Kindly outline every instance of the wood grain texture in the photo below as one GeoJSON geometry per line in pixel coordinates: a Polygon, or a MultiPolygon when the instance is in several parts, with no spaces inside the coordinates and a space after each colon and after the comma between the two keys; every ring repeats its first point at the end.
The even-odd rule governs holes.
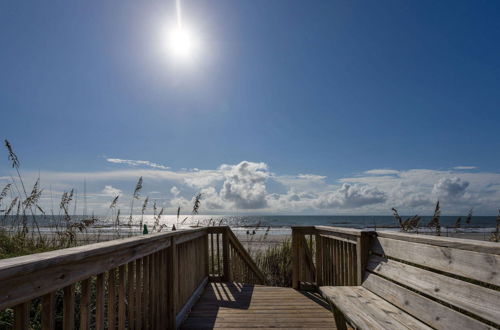
{"type": "Polygon", "coordinates": [[[200,299],[194,306],[185,322],[181,325],[181,329],[202,329],[225,328],[239,329],[244,328],[279,328],[292,329],[296,328],[307,329],[335,329],[335,321],[325,301],[317,294],[300,292],[291,288],[283,288],[244,284],[233,282],[209,283],[200,299]]]}
{"type": "Polygon", "coordinates": [[[392,260],[373,255],[370,258],[367,268],[374,273],[392,279],[392,280],[448,303],[493,322],[499,322],[500,318],[500,292],[447,276],[436,273],[392,260]]]}
{"type": "Polygon", "coordinates": [[[75,321],[74,323],[75,305],[75,285],[69,285],[63,289],[63,329],[66,330],[74,329],[75,321]]]}
{"type": "Polygon", "coordinates": [[[363,287],[380,296],[394,305],[410,314],[415,316],[422,321],[436,329],[444,330],[473,329],[482,330],[491,329],[493,328],[479,321],[459,312],[449,308],[435,301],[429,299],[405,288],[374,274],[368,274],[363,283],[363,287]]]}
{"type": "Polygon", "coordinates": [[[341,287],[320,287],[320,291],[327,300],[338,308],[349,322],[355,324],[358,329],[394,330],[407,329],[421,329],[430,330],[432,328],[389,303],[365,288],[358,286],[345,286],[341,287]]]}
{"type": "Polygon", "coordinates": [[[81,282],[81,289],[80,312],[80,329],[90,329],[90,319],[91,303],[90,299],[91,291],[91,282],[89,278],[81,282]]]}
{"type": "Polygon", "coordinates": [[[104,329],[105,319],[105,274],[104,273],[97,275],[96,282],[96,330],[100,330],[104,329]]]}
{"type": "Polygon", "coordinates": [[[419,235],[404,233],[389,231],[378,231],[376,236],[380,237],[401,240],[408,242],[420,243],[425,244],[458,249],[500,255],[500,245],[495,242],[489,242],[467,239],[453,238],[423,235],[419,235]]]}
{"type": "Polygon", "coordinates": [[[373,243],[372,249],[375,253],[407,261],[416,264],[472,279],[500,286],[500,255],[472,251],[466,250],[404,241],[393,239],[378,237],[373,243]]]}
{"type": "Polygon", "coordinates": [[[53,330],[55,327],[55,293],[51,293],[44,295],[42,298],[42,330],[53,330]]]}

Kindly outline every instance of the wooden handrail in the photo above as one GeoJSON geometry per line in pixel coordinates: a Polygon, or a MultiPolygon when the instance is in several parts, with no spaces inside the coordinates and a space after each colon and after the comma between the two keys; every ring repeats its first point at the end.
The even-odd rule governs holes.
{"type": "Polygon", "coordinates": [[[75,303],[79,303],[80,317],[80,329],[90,329],[90,311],[95,310],[95,329],[103,329],[107,319],[108,325],[116,324],[121,329],[127,324],[129,329],[138,329],[146,327],[175,329],[179,312],[186,310],[185,304],[191,301],[190,297],[199,287],[208,276],[206,265],[207,253],[198,253],[200,249],[208,251],[207,236],[207,227],[146,235],[12,258],[0,260],[0,310],[13,307],[15,319],[13,325],[16,330],[28,328],[30,303],[34,298],[42,297],[42,323],[44,327],[53,330],[56,310],[54,304],[54,298],[58,290],[63,289],[63,310],[57,310],[63,313],[63,324],[65,328],[73,328],[75,321],[75,303]],[[81,295],[79,300],[75,299],[76,292],[81,295]],[[107,313],[103,310],[107,299],[107,313]],[[179,269],[184,272],[183,276],[178,275],[179,269]],[[192,256],[188,258],[176,257],[181,256],[192,256]],[[95,289],[95,295],[90,294],[95,289]]]}
{"type": "MultiPolygon", "coordinates": [[[[260,280],[261,284],[266,284],[267,281],[265,276],[255,263],[254,261],[247,251],[243,246],[229,227],[227,227],[226,232],[228,236],[228,240],[231,245],[238,251],[239,256],[243,259],[246,264],[252,271],[255,276],[260,280]]],[[[230,280],[232,279],[227,279],[230,280]]]]}

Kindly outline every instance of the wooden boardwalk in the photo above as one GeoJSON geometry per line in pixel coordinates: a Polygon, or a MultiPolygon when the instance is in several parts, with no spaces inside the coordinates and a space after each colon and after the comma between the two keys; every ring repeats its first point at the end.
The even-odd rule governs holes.
{"type": "Polygon", "coordinates": [[[228,329],[257,328],[261,329],[270,328],[303,329],[336,329],[333,316],[324,300],[316,294],[298,291],[291,288],[275,287],[245,284],[212,282],[208,284],[204,292],[181,327],[181,329],[206,329],[221,328],[228,329]]]}

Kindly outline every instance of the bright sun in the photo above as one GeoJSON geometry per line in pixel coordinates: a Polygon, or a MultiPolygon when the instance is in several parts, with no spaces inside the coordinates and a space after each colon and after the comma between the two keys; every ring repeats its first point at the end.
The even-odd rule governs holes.
{"type": "Polygon", "coordinates": [[[185,28],[181,27],[177,27],[171,31],[169,37],[169,46],[170,50],[175,57],[182,59],[187,59],[193,56],[196,49],[196,44],[195,40],[189,30],[185,28]]]}

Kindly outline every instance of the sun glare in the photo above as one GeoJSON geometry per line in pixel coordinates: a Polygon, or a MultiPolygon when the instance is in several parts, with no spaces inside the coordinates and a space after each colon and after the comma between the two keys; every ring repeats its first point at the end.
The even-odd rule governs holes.
{"type": "Polygon", "coordinates": [[[177,27],[171,31],[169,37],[169,47],[172,54],[176,57],[182,59],[186,59],[190,58],[194,55],[196,43],[195,40],[189,30],[181,27],[177,27]]]}

